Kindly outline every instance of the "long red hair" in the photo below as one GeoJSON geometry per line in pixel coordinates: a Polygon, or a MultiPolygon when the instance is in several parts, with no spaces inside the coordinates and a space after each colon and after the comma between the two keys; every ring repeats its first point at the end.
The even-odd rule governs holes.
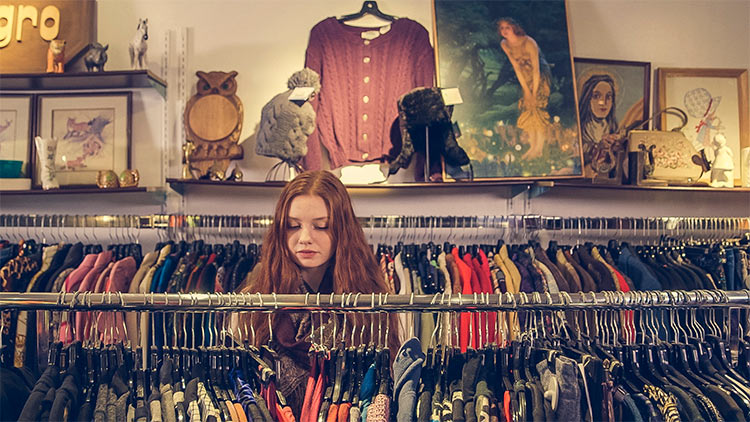
{"type": "MultiPolygon", "coordinates": [[[[261,259],[256,270],[252,272],[239,288],[243,292],[268,294],[273,293],[299,293],[302,281],[299,267],[293,259],[287,244],[287,222],[289,209],[294,198],[301,195],[316,195],[322,198],[328,210],[328,225],[334,251],[329,268],[332,268],[333,293],[387,293],[387,285],[371,248],[368,244],[363,230],[354,213],[350,198],[343,184],[329,171],[309,171],[301,173],[285,186],[281,193],[275,209],[273,221],[264,237],[261,259]]],[[[267,344],[269,337],[267,316],[255,314],[248,322],[252,324],[255,330],[255,345],[267,344]]],[[[391,327],[388,342],[392,352],[397,345],[397,337],[395,319],[392,315],[389,321],[391,327]]],[[[283,314],[274,313],[274,327],[283,314]]],[[[356,319],[362,323],[362,317],[356,319]]]]}

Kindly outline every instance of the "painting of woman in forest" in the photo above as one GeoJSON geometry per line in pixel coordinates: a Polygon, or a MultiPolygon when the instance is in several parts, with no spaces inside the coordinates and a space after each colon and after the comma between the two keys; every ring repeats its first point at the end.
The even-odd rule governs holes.
{"type": "Polygon", "coordinates": [[[470,157],[474,179],[558,179],[582,175],[582,164],[575,89],[566,14],[565,1],[492,0],[478,1],[434,0],[438,85],[443,88],[458,88],[464,102],[455,106],[453,115],[461,134],[457,141],[470,157]]]}
{"type": "Polygon", "coordinates": [[[530,148],[523,154],[522,159],[536,158],[542,155],[543,146],[550,129],[549,114],[546,109],[550,93],[549,67],[534,39],[527,35],[521,27],[513,18],[503,17],[497,22],[498,32],[502,37],[501,46],[510,61],[523,92],[523,96],[519,101],[519,107],[521,113],[516,122],[516,126],[523,131],[526,140],[530,148]]]}

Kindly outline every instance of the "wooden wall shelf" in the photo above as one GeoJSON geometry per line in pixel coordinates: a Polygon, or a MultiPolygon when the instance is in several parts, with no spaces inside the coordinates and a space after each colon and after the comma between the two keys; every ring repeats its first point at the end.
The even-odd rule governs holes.
{"type": "Polygon", "coordinates": [[[148,70],[126,70],[124,71],[88,72],[68,73],[33,73],[11,74],[0,74],[0,92],[35,91],[107,90],[149,88],[155,89],[165,98],[167,82],[148,70]]]}

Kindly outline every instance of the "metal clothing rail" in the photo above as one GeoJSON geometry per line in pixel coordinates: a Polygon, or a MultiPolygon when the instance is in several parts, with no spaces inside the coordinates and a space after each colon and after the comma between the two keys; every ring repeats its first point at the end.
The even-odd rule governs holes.
{"type": "Polygon", "coordinates": [[[345,294],[313,295],[292,294],[150,293],[14,293],[6,292],[0,293],[0,309],[39,310],[167,311],[263,311],[267,312],[290,311],[382,312],[443,311],[504,311],[614,309],[725,307],[750,307],[750,290],[732,291],[706,290],[689,291],[646,291],[561,294],[490,294],[456,295],[443,294],[429,295],[345,294]]]}
{"type": "MultiPolygon", "coordinates": [[[[646,217],[572,217],[529,215],[488,216],[379,216],[357,217],[364,228],[420,229],[441,228],[474,229],[495,228],[516,231],[558,231],[562,230],[583,232],[602,231],[623,231],[651,233],[718,232],[735,234],[750,231],[750,217],[696,217],[674,216],[646,217]]],[[[266,228],[274,221],[271,215],[184,215],[178,214],[128,215],[18,215],[0,214],[0,228],[81,228],[140,229],[184,229],[191,228],[240,229],[266,228]]]]}

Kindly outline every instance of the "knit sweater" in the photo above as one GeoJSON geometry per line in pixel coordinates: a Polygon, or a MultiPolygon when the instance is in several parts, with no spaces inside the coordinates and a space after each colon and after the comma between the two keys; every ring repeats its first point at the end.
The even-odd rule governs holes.
{"type": "Polygon", "coordinates": [[[373,39],[366,39],[362,35],[379,29],[349,26],[331,17],[316,24],[311,31],[306,54],[305,66],[317,72],[321,78],[321,92],[312,103],[316,113],[316,129],[308,139],[308,152],[302,163],[306,170],[322,169],[322,147],[327,148],[332,169],[349,164],[384,160],[394,157],[399,151],[392,151],[391,131],[398,133],[398,125],[394,124],[398,116],[397,99],[415,87],[433,87],[435,68],[433,50],[430,44],[427,30],[420,24],[407,18],[398,19],[388,26],[381,28],[380,35],[373,39]]]}

